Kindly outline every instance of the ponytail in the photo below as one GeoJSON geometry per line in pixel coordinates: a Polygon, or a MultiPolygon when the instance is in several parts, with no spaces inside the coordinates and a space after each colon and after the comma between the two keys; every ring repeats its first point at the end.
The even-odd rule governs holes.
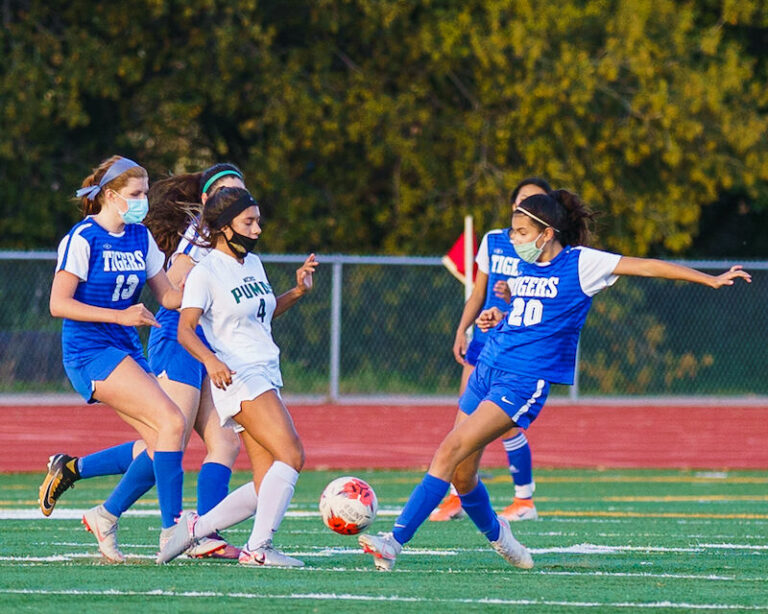
{"type": "Polygon", "coordinates": [[[565,219],[560,234],[560,243],[565,246],[570,245],[575,246],[584,245],[588,245],[591,237],[591,223],[596,215],[587,208],[577,195],[566,190],[559,189],[549,194],[563,207],[565,214],[565,219]]]}

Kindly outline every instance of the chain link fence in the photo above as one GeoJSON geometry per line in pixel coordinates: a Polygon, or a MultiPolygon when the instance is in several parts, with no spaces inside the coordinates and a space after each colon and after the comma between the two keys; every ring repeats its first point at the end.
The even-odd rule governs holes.
{"type": "MultiPolygon", "coordinates": [[[[282,351],[282,367],[287,394],[324,396],[332,400],[351,396],[421,395],[456,396],[460,371],[451,354],[454,331],[463,306],[463,287],[441,266],[439,258],[321,256],[313,293],[273,322],[274,336],[282,351]]],[[[678,395],[768,395],[768,311],[764,303],[768,281],[768,262],[756,262],[745,267],[753,273],[753,282],[715,291],[699,285],[626,277],[596,297],[581,338],[577,386],[570,389],[556,386],[552,394],[577,396],[678,395]]],[[[49,317],[48,301],[55,260],[55,253],[0,252],[0,392],[72,392],[61,365],[60,321],[49,317]]],[[[272,286],[278,294],[295,285],[295,270],[304,257],[297,256],[262,255],[272,286]]],[[[692,266],[713,272],[725,270],[730,262],[687,262],[692,266]]],[[[156,306],[147,292],[142,298],[148,306],[156,306]]]]}

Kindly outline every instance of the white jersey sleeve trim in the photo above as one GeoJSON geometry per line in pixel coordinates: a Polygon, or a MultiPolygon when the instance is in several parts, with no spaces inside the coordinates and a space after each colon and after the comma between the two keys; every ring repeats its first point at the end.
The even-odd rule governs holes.
{"type": "Polygon", "coordinates": [[[90,226],[90,224],[86,224],[64,237],[60,243],[58,249],[58,255],[56,271],[63,270],[73,274],[83,281],[88,280],[90,255],[90,244],[85,238],[81,236],[81,232],[90,226]]]}
{"type": "Polygon", "coordinates": [[[147,229],[148,237],[148,245],[146,263],[146,271],[147,279],[150,279],[157,275],[163,269],[165,262],[165,257],[157,245],[155,240],[151,233],[147,229]]]}
{"type": "Polygon", "coordinates": [[[483,237],[476,256],[475,261],[478,267],[478,270],[488,275],[490,270],[490,262],[488,252],[488,237],[491,233],[499,231],[488,231],[483,237]]]}
{"type": "Polygon", "coordinates": [[[205,267],[195,266],[188,274],[184,288],[181,309],[190,308],[197,308],[205,312],[211,307],[212,300],[207,278],[208,272],[205,267]]]}
{"type": "Polygon", "coordinates": [[[605,288],[614,284],[619,276],[612,274],[621,259],[621,255],[584,247],[577,247],[580,252],[578,265],[580,285],[584,293],[588,296],[593,296],[605,288]]]}

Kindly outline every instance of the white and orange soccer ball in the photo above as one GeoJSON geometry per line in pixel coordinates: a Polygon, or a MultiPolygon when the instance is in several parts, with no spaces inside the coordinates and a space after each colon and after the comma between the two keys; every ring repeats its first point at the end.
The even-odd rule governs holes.
{"type": "Polygon", "coordinates": [[[337,533],[344,535],[352,535],[360,533],[370,526],[376,517],[377,509],[377,497],[371,486],[363,480],[352,476],[345,476],[334,479],[326,486],[320,498],[319,507],[323,522],[329,528],[337,533]]]}

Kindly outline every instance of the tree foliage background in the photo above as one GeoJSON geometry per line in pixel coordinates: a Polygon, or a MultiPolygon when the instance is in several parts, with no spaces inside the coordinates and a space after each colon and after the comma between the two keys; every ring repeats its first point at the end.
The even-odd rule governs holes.
{"type": "Polygon", "coordinates": [[[598,245],[628,253],[768,256],[768,236],[754,220],[768,221],[768,10],[763,0],[555,0],[546,3],[523,0],[308,0],[146,0],[112,3],[72,0],[0,0],[0,248],[52,248],[79,215],[71,195],[93,166],[113,152],[129,156],[146,166],[152,178],[230,160],[242,166],[250,189],[263,201],[267,222],[263,246],[270,251],[441,253],[456,239],[464,213],[473,213],[481,230],[508,221],[508,193],[521,177],[535,174],[577,191],[603,215],[598,245]],[[731,254],[719,254],[729,230],[731,254]]]}

